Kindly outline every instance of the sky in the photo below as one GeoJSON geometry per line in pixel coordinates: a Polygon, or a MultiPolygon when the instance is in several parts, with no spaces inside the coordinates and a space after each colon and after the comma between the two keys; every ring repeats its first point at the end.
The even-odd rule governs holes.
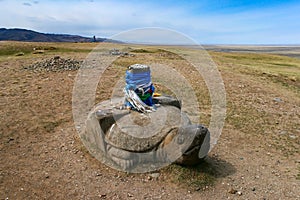
{"type": "Polygon", "coordinates": [[[0,27],[5,28],[24,28],[46,33],[59,33],[80,35],[90,37],[95,36],[109,38],[120,33],[132,30],[153,27],[170,30],[174,31],[191,38],[199,44],[300,44],[300,1],[298,0],[226,0],[192,0],[188,1],[174,0],[155,0],[151,1],[133,0],[129,1],[121,0],[70,0],[66,1],[52,0],[0,0],[0,27]]]}

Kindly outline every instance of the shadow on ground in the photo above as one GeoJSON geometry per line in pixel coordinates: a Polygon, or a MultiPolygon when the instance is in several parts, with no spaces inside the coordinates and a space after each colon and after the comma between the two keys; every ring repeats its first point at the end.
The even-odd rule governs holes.
{"type": "Polygon", "coordinates": [[[200,164],[192,166],[188,166],[176,165],[184,170],[188,170],[191,171],[195,173],[204,173],[212,176],[215,178],[222,178],[233,174],[236,172],[236,168],[230,163],[227,161],[215,157],[211,157],[209,156],[205,158],[200,164]]]}
{"type": "Polygon", "coordinates": [[[208,186],[213,186],[217,180],[217,179],[221,178],[226,177],[235,173],[236,169],[232,164],[227,161],[214,157],[206,157],[200,164],[193,166],[184,166],[173,164],[163,169],[162,172],[166,175],[168,179],[175,183],[186,187],[193,190],[200,190],[204,189],[208,186]]]}
{"type": "Polygon", "coordinates": [[[212,157],[208,157],[204,160],[205,161],[197,166],[197,167],[202,168],[203,171],[209,173],[216,178],[222,178],[233,174],[236,172],[236,168],[230,163],[229,162],[218,158],[212,157]]]}

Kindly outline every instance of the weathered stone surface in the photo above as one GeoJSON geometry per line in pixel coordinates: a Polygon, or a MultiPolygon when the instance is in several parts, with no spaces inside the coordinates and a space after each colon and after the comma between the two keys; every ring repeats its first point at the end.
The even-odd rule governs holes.
{"type": "Polygon", "coordinates": [[[209,148],[209,143],[208,145],[209,140],[207,141],[206,141],[210,136],[208,129],[201,125],[189,125],[191,126],[181,127],[178,131],[182,133],[180,134],[193,134],[194,136],[192,143],[190,144],[188,149],[184,152],[180,158],[176,160],[176,163],[182,165],[194,165],[198,163],[203,159],[202,155],[208,152],[209,148]]]}
{"type": "Polygon", "coordinates": [[[94,156],[99,158],[107,163],[113,163],[117,166],[116,168],[129,171],[135,167],[143,166],[146,163],[161,163],[169,161],[184,165],[193,165],[198,163],[207,155],[209,148],[209,131],[204,127],[200,125],[192,125],[187,115],[179,109],[176,105],[172,106],[168,104],[158,106],[157,111],[145,114],[135,111],[130,111],[126,109],[122,109],[122,98],[116,104],[109,101],[105,101],[98,104],[90,113],[86,125],[86,133],[81,136],[89,150],[94,156]]]}
{"type": "Polygon", "coordinates": [[[106,134],[106,142],[114,146],[125,150],[138,152],[150,150],[158,146],[164,139],[167,135],[173,132],[178,132],[179,125],[180,126],[188,125],[189,121],[185,115],[181,115],[180,111],[178,108],[170,106],[163,107],[159,107],[156,112],[145,114],[133,111],[130,115],[127,115],[121,118],[117,121],[117,125],[112,127],[106,134]]]}

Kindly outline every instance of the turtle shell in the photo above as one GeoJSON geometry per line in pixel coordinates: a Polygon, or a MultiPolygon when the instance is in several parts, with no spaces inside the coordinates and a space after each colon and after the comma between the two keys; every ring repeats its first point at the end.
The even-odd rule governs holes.
{"type": "Polygon", "coordinates": [[[120,105],[110,103],[105,101],[97,105],[94,112],[102,112],[102,117],[99,117],[99,125],[105,136],[105,142],[117,148],[134,152],[144,152],[153,150],[157,148],[169,133],[177,133],[180,127],[191,123],[185,112],[184,114],[177,106],[163,105],[159,106],[155,112],[147,113],[146,114],[135,111],[126,112],[126,111],[118,109],[120,105]],[[119,113],[126,113],[127,114],[121,114],[119,113]]]}
{"type": "Polygon", "coordinates": [[[133,111],[129,114],[122,117],[115,122],[106,133],[105,140],[108,144],[124,150],[136,152],[143,152],[152,150],[158,147],[159,145],[164,139],[168,134],[177,133],[179,128],[184,125],[188,125],[190,122],[186,115],[182,113],[177,107],[171,106],[163,106],[158,108],[156,112],[153,112],[145,114],[133,111]]]}

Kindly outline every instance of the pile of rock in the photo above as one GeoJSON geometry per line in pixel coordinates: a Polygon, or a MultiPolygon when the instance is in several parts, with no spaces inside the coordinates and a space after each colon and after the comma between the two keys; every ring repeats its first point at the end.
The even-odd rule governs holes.
{"type": "Polygon", "coordinates": [[[116,48],[112,49],[109,51],[110,56],[111,55],[123,57],[126,56],[134,56],[134,54],[131,54],[127,52],[123,52],[118,49],[114,49],[116,48]]]}
{"type": "Polygon", "coordinates": [[[124,53],[122,52],[118,49],[114,49],[116,48],[112,49],[109,51],[110,55],[121,55],[124,53]]]}
{"type": "Polygon", "coordinates": [[[38,62],[23,68],[26,69],[36,71],[50,71],[54,72],[65,71],[77,70],[81,67],[82,63],[83,62],[78,60],[72,59],[66,59],[60,57],[60,56],[56,56],[52,58],[44,61],[38,62]]]}

